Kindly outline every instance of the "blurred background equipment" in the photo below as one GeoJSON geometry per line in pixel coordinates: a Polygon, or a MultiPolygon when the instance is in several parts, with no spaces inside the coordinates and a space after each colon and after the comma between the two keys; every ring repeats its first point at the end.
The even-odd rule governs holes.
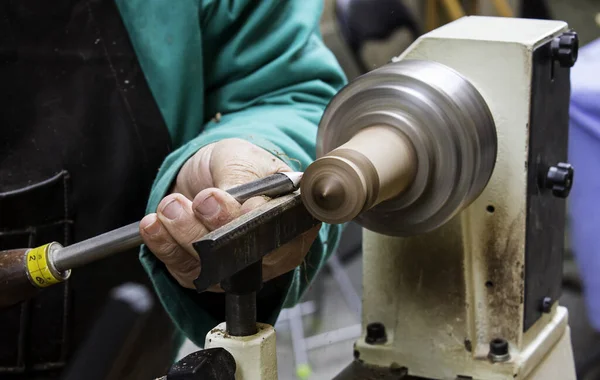
{"type": "Polygon", "coordinates": [[[597,38],[600,34],[595,18],[600,11],[597,0],[416,0],[325,0],[325,8],[322,19],[321,28],[325,42],[334,53],[350,80],[386,63],[393,57],[398,55],[405,49],[421,34],[443,25],[463,15],[478,15],[516,17],[539,19],[558,19],[567,21],[572,28],[579,31],[580,40],[583,45],[597,38]],[[372,25],[364,25],[376,17],[378,21],[372,25]],[[368,6],[369,12],[360,12],[368,6]]]}
{"type": "Polygon", "coordinates": [[[154,305],[153,296],[143,285],[128,283],[114,289],[101,312],[98,316],[85,342],[75,354],[69,365],[66,369],[62,379],[67,380],[77,380],[81,379],[100,380],[115,379],[123,372],[123,368],[130,365],[128,354],[135,345],[139,334],[144,323],[154,305]]]}

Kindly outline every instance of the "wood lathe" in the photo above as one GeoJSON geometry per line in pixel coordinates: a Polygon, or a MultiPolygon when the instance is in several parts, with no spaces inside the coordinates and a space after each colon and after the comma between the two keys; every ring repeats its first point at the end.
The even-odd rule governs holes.
{"type": "Polygon", "coordinates": [[[317,160],[305,172],[301,187],[305,207],[319,220],[338,224],[355,219],[363,226],[363,336],[355,343],[355,360],[335,379],[546,379],[575,380],[575,375],[566,308],[559,306],[565,226],[565,201],[573,182],[573,168],[567,163],[569,71],[577,59],[578,39],[565,22],[485,17],[465,17],[424,35],[392,62],[349,83],[330,103],[319,125],[317,160]]]}

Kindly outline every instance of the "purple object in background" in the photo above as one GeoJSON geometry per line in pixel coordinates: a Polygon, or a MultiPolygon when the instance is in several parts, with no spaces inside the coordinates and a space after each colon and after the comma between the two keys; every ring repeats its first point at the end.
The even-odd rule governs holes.
{"type": "Polygon", "coordinates": [[[580,49],[578,59],[571,72],[570,132],[569,137],[569,161],[575,169],[574,184],[569,197],[570,239],[582,277],[590,322],[596,330],[600,332],[600,38],[580,49]]]}

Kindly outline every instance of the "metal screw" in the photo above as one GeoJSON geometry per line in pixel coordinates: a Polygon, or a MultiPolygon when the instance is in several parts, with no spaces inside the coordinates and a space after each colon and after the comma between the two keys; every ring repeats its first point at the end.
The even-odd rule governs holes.
{"type": "Polygon", "coordinates": [[[574,169],[569,163],[559,163],[555,166],[549,168],[546,176],[545,187],[552,190],[553,195],[560,198],[566,198],[569,194],[572,187],[574,176],[574,169]]]}
{"type": "Polygon", "coordinates": [[[553,40],[551,44],[552,58],[559,62],[561,67],[572,67],[576,62],[578,55],[579,42],[577,33],[573,31],[567,31],[553,40]]]}
{"type": "Polygon", "coordinates": [[[550,313],[550,312],[552,308],[553,301],[551,297],[544,297],[542,301],[541,309],[543,313],[550,313]]]}
{"type": "Polygon", "coordinates": [[[374,322],[367,325],[366,332],[367,332],[365,340],[366,344],[381,344],[386,343],[387,339],[385,327],[382,323],[378,322],[374,322]]]}
{"type": "Polygon", "coordinates": [[[508,342],[504,339],[500,338],[496,338],[491,341],[489,345],[490,346],[489,357],[492,362],[504,362],[510,360],[509,347],[508,342]]]}

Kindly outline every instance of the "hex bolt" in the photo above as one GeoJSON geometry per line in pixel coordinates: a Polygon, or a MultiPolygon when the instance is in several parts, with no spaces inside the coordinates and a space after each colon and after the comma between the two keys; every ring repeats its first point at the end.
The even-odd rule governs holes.
{"type": "Polygon", "coordinates": [[[578,55],[579,42],[577,33],[573,31],[568,31],[554,39],[551,43],[551,50],[553,59],[558,61],[561,67],[572,67],[576,62],[578,55]]]}
{"type": "Polygon", "coordinates": [[[574,176],[574,169],[570,164],[561,162],[549,168],[545,180],[545,187],[552,190],[553,195],[560,198],[566,198],[569,194],[572,187],[574,176]]]}
{"type": "Polygon", "coordinates": [[[499,338],[491,340],[489,345],[490,349],[489,353],[489,357],[492,362],[504,362],[510,360],[509,347],[508,343],[505,339],[499,338]]]}
{"type": "Polygon", "coordinates": [[[550,313],[550,312],[552,308],[553,301],[551,297],[544,297],[542,301],[541,307],[541,311],[544,313],[550,313]]]}
{"type": "Polygon", "coordinates": [[[383,344],[387,342],[387,339],[385,327],[382,323],[378,322],[374,322],[368,324],[366,328],[366,335],[365,342],[372,345],[379,344],[383,344]]]}

